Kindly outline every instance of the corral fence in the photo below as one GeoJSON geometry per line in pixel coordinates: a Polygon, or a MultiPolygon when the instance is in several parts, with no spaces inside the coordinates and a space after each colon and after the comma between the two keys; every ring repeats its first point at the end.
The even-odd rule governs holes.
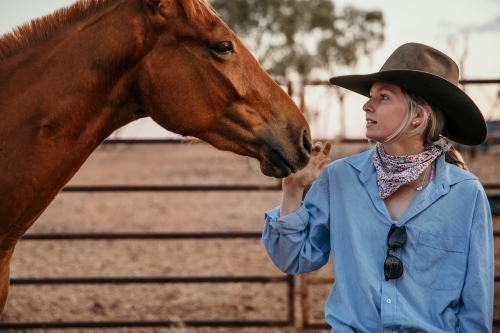
{"type": "MultiPolygon", "coordinates": [[[[11,285],[99,285],[110,284],[114,285],[137,284],[198,283],[258,283],[263,284],[274,283],[285,284],[287,288],[287,319],[278,321],[260,320],[208,320],[182,321],[187,327],[293,327],[297,324],[305,329],[326,329],[330,327],[324,322],[314,322],[310,320],[311,302],[309,294],[310,288],[323,284],[331,285],[334,281],[334,277],[314,277],[308,273],[300,276],[300,285],[301,323],[296,322],[297,315],[295,311],[295,288],[297,281],[295,277],[284,274],[280,276],[252,276],[184,277],[118,277],[76,278],[11,278],[11,285]]],[[[77,240],[140,240],[211,239],[261,238],[261,232],[218,232],[214,233],[87,233],[27,234],[20,240],[25,241],[35,240],[42,241],[77,240]]],[[[281,184],[273,186],[253,185],[166,186],[162,185],[132,186],[66,186],[62,192],[130,192],[214,191],[281,191],[281,184]]],[[[97,329],[101,328],[148,327],[171,327],[179,321],[92,321],[70,322],[0,322],[0,329],[20,330],[35,329],[60,329],[83,328],[97,329]]],[[[165,140],[108,140],[103,144],[174,144],[184,142],[184,140],[165,140]]],[[[500,216],[500,195],[488,195],[493,215],[500,216]]],[[[460,82],[464,84],[500,83],[500,80],[470,80],[460,82]]],[[[500,190],[500,184],[483,184],[486,190],[500,190]]],[[[366,140],[342,140],[337,142],[346,144],[353,143],[366,142],[366,140]]],[[[323,85],[325,82],[306,82],[305,85],[323,85]]],[[[500,318],[494,318],[493,326],[500,326],[500,318]]],[[[500,276],[496,275],[494,283],[500,283],[500,276]]],[[[500,231],[494,231],[494,237],[500,237],[500,231]]],[[[291,85],[287,84],[288,92],[291,93],[291,85]]],[[[305,102],[301,96],[301,105],[305,102]]]]}
{"type": "MultiPolygon", "coordinates": [[[[14,278],[10,280],[11,285],[101,285],[109,284],[116,285],[145,284],[199,284],[208,283],[215,284],[242,283],[269,284],[283,284],[287,286],[287,320],[182,320],[182,324],[188,327],[289,327],[295,326],[294,309],[294,276],[283,274],[278,276],[216,276],[206,277],[200,276],[156,277],[87,277],[65,278],[14,278]]],[[[59,233],[27,234],[22,237],[20,241],[46,241],[119,240],[154,240],[241,239],[261,239],[261,232],[178,232],[162,233],[59,233]]],[[[259,185],[170,185],[123,186],[119,185],[105,186],[67,186],[61,192],[75,192],[94,193],[117,192],[127,193],[142,192],[170,192],[185,191],[190,192],[233,191],[280,191],[282,187],[278,184],[273,186],[259,185]]],[[[20,330],[33,329],[58,329],[87,328],[92,329],[133,327],[137,328],[160,327],[174,327],[179,324],[179,320],[173,321],[168,320],[150,321],[137,320],[135,321],[90,321],[68,322],[0,322],[0,329],[20,330]]],[[[177,144],[186,143],[186,140],[107,140],[104,145],[121,144],[129,145],[136,144],[177,144]]]]}

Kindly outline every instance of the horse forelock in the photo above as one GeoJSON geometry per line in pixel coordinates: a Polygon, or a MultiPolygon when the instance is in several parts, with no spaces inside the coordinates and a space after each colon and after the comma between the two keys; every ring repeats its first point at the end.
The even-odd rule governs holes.
{"type": "MultiPolygon", "coordinates": [[[[50,37],[63,28],[87,18],[88,16],[111,6],[122,0],[80,0],[68,7],[62,8],[50,14],[30,21],[13,29],[13,31],[0,36],[0,61],[16,54],[25,49],[50,37]]],[[[219,16],[206,0],[178,0],[182,6],[189,20],[199,20],[206,23],[214,22],[219,16]]]]}

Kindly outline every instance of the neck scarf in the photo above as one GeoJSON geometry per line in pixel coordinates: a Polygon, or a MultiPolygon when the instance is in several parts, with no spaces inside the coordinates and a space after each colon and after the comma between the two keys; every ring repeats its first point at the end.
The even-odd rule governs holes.
{"type": "Polygon", "coordinates": [[[450,149],[450,145],[446,142],[441,143],[428,147],[421,153],[413,155],[399,156],[393,156],[389,155],[385,152],[381,143],[377,143],[373,156],[373,160],[377,174],[377,183],[380,197],[384,199],[390,196],[400,187],[406,185],[415,181],[424,170],[439,156],[450,149]]]}

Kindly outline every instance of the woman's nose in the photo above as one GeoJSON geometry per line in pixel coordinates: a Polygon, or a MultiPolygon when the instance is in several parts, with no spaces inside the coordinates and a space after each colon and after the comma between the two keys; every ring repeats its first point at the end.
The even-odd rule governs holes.
{"type": "Polygon", "coordinates": [[[369,112],[373,112],[373,109],[371,105],[370,100],[368,100],[363,106],[362,110],[368,113],[369,112]]]}

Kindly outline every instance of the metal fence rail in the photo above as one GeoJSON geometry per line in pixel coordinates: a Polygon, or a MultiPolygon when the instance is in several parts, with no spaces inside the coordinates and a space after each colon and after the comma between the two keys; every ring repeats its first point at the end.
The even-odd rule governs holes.
{"type": "MultiPolygon", "coordinates": [[[[115,328],[138,327],[142,328],[157,327],[171,327],[180,323],[175,321],[131,321],[125,322],[119,321],[115,322],[111,321],[107,322],[99,322],[70,322],[20,323],[14,323],[0,324],[0,328],[5,329],[17,330],[32,329],[59,329],[82,328],[115,328]]],[[[289,321],[250,321],[246,322],[238,321],[182,321],[183,325],[191,327],[290,327],[289,321]]]]}
{"type": "Polygon", "coordinates": [[[99,186],[101,185],[93,186],[68,186],[62,189],[63,192],[154,192],[187,191],[189,192],[194,191],[272,191],[281,190],[281,184],[276,185],[107,185],[99,186]]]}
{"type": "Polygon", "coordinates": [[[265,277],[259,276],[252,276],[234,277],[221,276],[217,277],[113,277],[69,278],[17,278],[11,280],[11,285],[43,285],[66,284],[152,284],[175,283],[269,283],[288,282],[288,277],[286,276],[265,277]]]}
{"type": "Polygon", "coordinates": [[[209,233],[205,232],[201,233],[185,233],[177,232],[175,233],[68,233],[46,234],[36,234],[32,233],[26,234],[22,237],[22,240],[111,240],[140,239],[144,240],[149,239],[212,239],[218,238],[220,239],[249,238],[257,238],[261,237],[261,232],[213,232],[209,233]]]}

